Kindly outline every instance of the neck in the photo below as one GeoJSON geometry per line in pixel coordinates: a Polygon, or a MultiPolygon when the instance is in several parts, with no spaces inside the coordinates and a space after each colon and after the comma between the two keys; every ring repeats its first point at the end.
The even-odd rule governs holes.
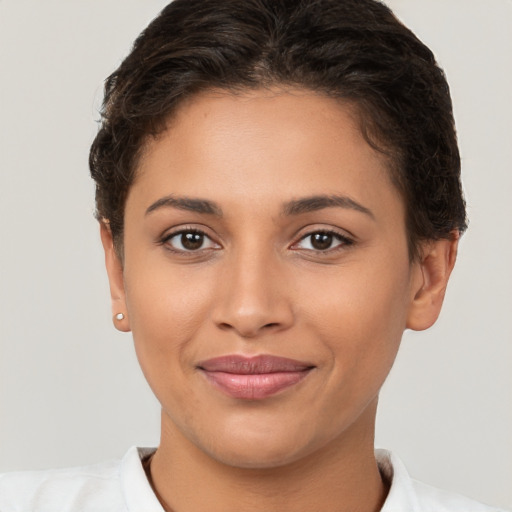
{"type": "Polygon", "coordinates": [[[204,453],[183,436],[167,416],[162,413],[162,434],[161,443],[151,462],[150,477],[155,492],[167,512],[197,512],[207,510],[211,512],[266,512],[273,509],[282,512],[310,512],[314,510],[326,510],[338,512],[379,512],[384,501],[388,490],[382,480],[375,460],[373,448],[375,403],[341,436],[314,453],[286,465],[266,468],[242,468],[224,464],[204,453]]]}

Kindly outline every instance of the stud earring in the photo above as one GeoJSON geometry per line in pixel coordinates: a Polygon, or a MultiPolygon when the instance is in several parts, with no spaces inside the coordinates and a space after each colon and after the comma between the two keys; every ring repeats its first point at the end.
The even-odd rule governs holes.
{"type": "Polygon", "coordinates": [[[123,320],[125,317],[123,313],[119,313],[115,315],[115,319],[119,321],[123,320]]]}

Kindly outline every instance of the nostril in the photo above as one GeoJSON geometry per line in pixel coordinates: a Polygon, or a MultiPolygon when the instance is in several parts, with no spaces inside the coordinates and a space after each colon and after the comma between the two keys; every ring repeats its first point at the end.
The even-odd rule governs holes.
{"type": "MultiPolygon", "coordinates": [[[[254,338],[264,333],[267,334],[273,333],[289,327],[293,324],[294,317],[289,304],[287,301],[282,301],[278,304],[268,301],[265,302],[261,300],[251,302],[240,300],[235,301],[232,294],[226,301],[220,304],[213,313],[212,319],[217,329],[226,333],[233,332],[244,338],[254,338]]],[[[247,299],[247,294],[243,298],[247,299]]]]}
{"type": "Polygon", "coordinates": [[[248,325],[238,325],[232,324],[228,322],[219,322],[218,326],[221,330],[226,331],[235,330],[242,338],[253,338],[257,336],[263,332],[278,328],[281,324],[277,322],[268,323],[260,326],[248,325]]]}

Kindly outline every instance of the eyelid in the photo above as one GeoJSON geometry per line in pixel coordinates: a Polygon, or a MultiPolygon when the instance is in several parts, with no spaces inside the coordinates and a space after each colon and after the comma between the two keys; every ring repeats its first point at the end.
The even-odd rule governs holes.
{"type": "Polygon", "coordinates": [[[197,254],[203,251],[221,248],[221,244],[218,242],[208,233],[206,228],[190,225],[181,226],[177,226],[168,230],[158,239],[157,243],[160,245],[164,245],[170,251],[181,254],[197,254]],[[201,235],[208,239],[214,247],[207,247],[194,250],[178,249],[170,246],[169,241],[176,237],[186,233],[193,233],[201,235]]]}
{"type": "Polygon", "coordinates": [[[323,254],[337,251],[335,250],[345,249],[354,245],[356,241],[354,236],[346,234],[340,230],[332,227],[309,227],[307,231],[297,235],[296,240],[289,248],[296,250],[301,250],[323,254]],[[331,235],[340,242],[335,246],[326,250],[316,249],[298,248],[297,245],[307,238],[319,233],[324,234],[331,235]]]}
{"type": "MultiPolygon", "coordinates": [[[[356,237],[344,230],[330,226],[309,226],[300,230],[294,238],[295,240],[289,247],[289,249],[307,251],[314,253],[323,254],[330,253],[353,246],[356,242],[356,237]],[[296,247],[305,239],[319,233],[331,235],[339,242],[334,247],[324,250],[312,248],[312,249],[296,247]]],[[[169,251],[181,254],[197,254],[206,251],[221,249],[222,245],[217,241],[215,237],[209,234],[210,230],[206,227],[201,225],[180,225],[168,229],[157,241],[158,245],[165,245],[169,251]],[[185,233],[196,233],[201,235],[210,241],[213,246],[191,250],[173,248],[168,242],[173,238],[185,233]]]]}

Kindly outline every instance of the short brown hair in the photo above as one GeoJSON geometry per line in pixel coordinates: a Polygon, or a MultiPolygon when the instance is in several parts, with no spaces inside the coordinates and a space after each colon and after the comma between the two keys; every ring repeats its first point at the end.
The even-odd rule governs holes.
{"type": "Polygon", "coordinates": [[[117,249],[122,247],[124,208],[128,190],[133,182],[141,149],[148,136],[155,136],[163,130],[168,119],[184,99],[201,91],[214,88],[234,91],[279,85],[301,87],[355,104],[360,114],[362,133],[371,145],[388,156],[393,180],[404,198],[410,253],[416,256],[420,240],[451,238],[454,231],[463,232],[466,227],[466,214],[460,179],[460,161],[448,84],[431,51],[380,2],[372,0],[176,0],[169,4],[135,41],[132,51],[106,82],[101,125],[90,151],[90,170],[96,184],[97,219],[109,222],[117,249]]]}

